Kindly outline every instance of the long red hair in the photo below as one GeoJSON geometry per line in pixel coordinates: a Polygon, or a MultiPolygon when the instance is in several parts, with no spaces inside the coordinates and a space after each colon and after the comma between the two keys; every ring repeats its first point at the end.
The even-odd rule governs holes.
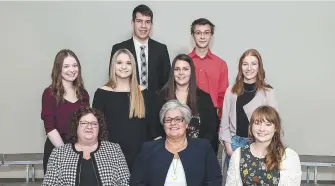
{"type": "Polygon", "coordinates": [[[275,125],[275,132],[270,144],[267,148],[267,154],[265,157],[265,161],[267,170],[272,170],[274,169],[279,170],[281,166],[281,162],[282,162],[285,151],[285,148],[282,142],[281,137],[282,132],[281,129],[281,120],[279,115],[276,109],[270,106],[259,106],[253,113],[250,120],[249,129],[248,133],[251,138],[255,138],[254,137],[252,133],[252,128],[255,123],[260,123],[266,121],[271,123],[275,125]]]}
{"type": "Polygon", "coordinates": [[[238,72],[235,83],[232,88],[232,93],[234,93],[241,96],[244,91],[243,83],[244,81],[244,77],[242,69],[242,65],[245,58],[245,57],[249,56],[253,56],[257,58],[258,62],[258,66],[259,66],[257,75],[256,76],[256,87],[257,91],[262,90],[262,89],[265,90],[273,88],[269,85],[270,84],[265,83],[265,71],[264,71],[262,58],[259,52],[255,49],[248,49],[248,50],[244,52],[240,58],[238,68],[238,72]]]}

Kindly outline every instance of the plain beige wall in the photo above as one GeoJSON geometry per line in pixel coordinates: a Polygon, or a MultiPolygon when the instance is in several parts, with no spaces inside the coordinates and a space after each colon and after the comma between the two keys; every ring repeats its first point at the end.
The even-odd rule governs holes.
{"type": "MultiPolygon", "coordinates": [[[[212,21],[216,26],[212,48],[213,52],[224,59],[228,63],[230,84],[234,82],[239,57],[247,48],[257,48],[262,55],[268,82],[274,87],[278,101],[285,131],[284,142],[300,154],[335,155],[334,131],[335,127],[333,116],[335,102],[334,93],[335,65],[333,55],[335,51],[335,2],[330,2],[147,2],[154,12],[153,38],[168,45],[171,61],[177,53],[189,53],[193,45],[190,34],[190,24],[196,18],[205,17],[212,21]]],[[[43,152],[45,138],[43,124],[40,118],[42,90],[50,84],[50,75],[55,54],[61,49],[70,48],[77,54],[82,65],[85,84],[92,100],[95,90],[107,81],[107,69],[112,45],[131,37],[131,12],[138,2],[0,2],[0,79],[2,87],[0,92],[1,106],[0,153],[43,152]]],[[[25,177],[21,168],[0,168],[0,177],[25,177]]],[[[334,169],[320,169],[320,179],[335,179],[334,169]]],[[[42,178],[42,172],[38,170],[38,176],[42,178]]]]}

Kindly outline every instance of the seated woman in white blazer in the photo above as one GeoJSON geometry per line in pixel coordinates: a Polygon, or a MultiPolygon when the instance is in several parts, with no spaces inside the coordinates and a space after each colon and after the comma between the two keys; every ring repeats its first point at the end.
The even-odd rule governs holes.
{"type": "Polygon", "coordinates": [[[237,148],[234,152],[230,160],[230,164],[227,175],[226,186],[258,185],[281,186],[300,186],[301,180],[301,167],[298,154],[293,150],[284,146],[281,140],[281,121],[278,112],[272,106],[261,106],[254,111],[252,115],[249,127],[249,134],[254,140],[254,142],[246,146],[237,148]]]}

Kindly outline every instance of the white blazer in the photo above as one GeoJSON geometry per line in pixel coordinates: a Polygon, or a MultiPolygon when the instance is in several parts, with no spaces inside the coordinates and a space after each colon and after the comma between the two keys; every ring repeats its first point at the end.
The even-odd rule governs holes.
{"type": "MultiPolygon", "coordinates": [[[[301,174],[302,176],[300,160],[298,154],[290,148],[286,148],[285,152],[281,166],[280,173],[280,178],[278,186],[300,186],[301,182],[301,174]]],[[[243,185],[240,174],[240,168],[241,150],[241,146],[234,151],[234,152],[231,158],[229,168],[227,174],[226,182],[225,186],[243,186],[243,185]]]]}

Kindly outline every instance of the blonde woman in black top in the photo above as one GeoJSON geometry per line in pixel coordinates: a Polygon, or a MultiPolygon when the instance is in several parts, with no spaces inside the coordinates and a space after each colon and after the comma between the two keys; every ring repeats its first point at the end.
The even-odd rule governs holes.
{"type": "Polygon", "coordinates": [[[97,89],[94,95],[93,103],[93,107],[102,111],[105,116],[109,134],[109,141],[114,142],[119,144],[126,158],[129,169],[131,169],[133,162],[138,153],[143,142],[149,140],[148,125],[147,119],[149,113],[145,103],[146,103],[147,89],[143,89],[137,82],[136,67],[135,61],[133,55],[126,49],[120,49],[113,56],[110,69],[110,77],[107,83],[102,87],[97,89]]]}

